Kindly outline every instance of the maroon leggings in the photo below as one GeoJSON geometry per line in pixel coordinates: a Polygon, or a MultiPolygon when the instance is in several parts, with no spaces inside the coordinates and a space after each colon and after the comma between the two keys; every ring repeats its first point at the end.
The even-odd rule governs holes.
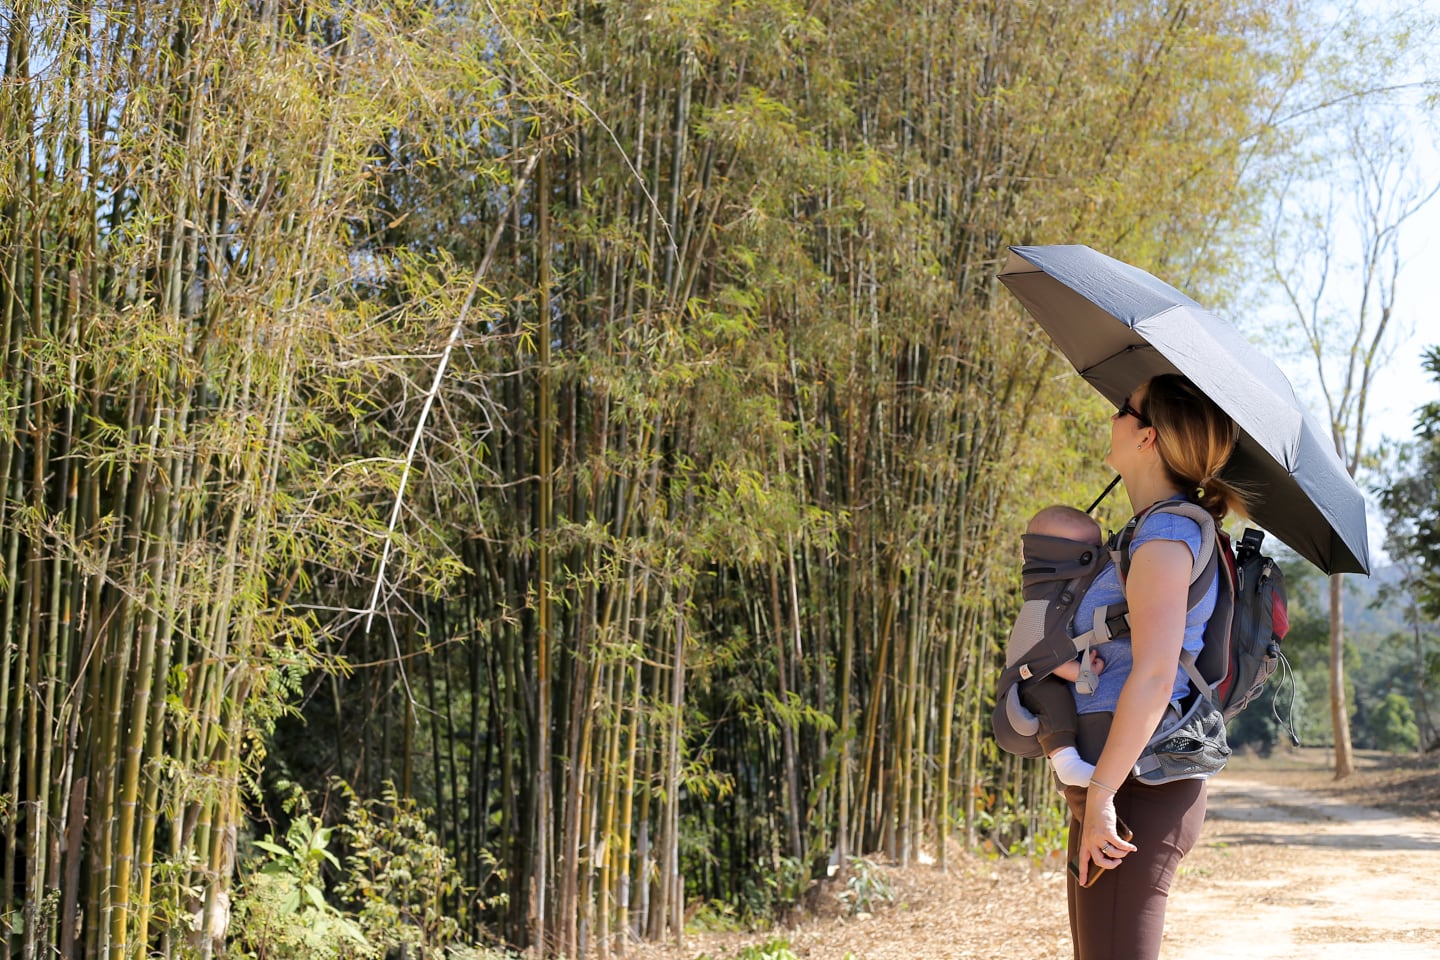
{"type": "MultiPolygon", "coordinates": [[[[1067,896],[1075,960],[1155,960],[1159,957],[1168,893],[1181,859],[1188,853],[1199,837],[1206,807],[1206,780],[1182,780],[1160,786],[1144,786],[1131,778],[1120,789],[1115,800],[1117,816],[1131,827],[1136,851],[1127,855],[1119,866],[1102,874],[1089,888],[1080,888],[1074,876],[1067,873],[1067,896]]],[[[1069,834],[1069,858],[1076,858],[1081,835],[1081,824],[1072,819],[1069,834]]]]}

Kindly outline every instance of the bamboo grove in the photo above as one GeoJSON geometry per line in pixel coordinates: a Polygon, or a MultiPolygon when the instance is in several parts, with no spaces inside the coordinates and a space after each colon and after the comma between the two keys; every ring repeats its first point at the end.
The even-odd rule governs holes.
{"type": "Polygon", "coordinates": [[[987,738],[988,692],[1014,600],[1017,518],[1044,500],[1081,498],[1099,481],[1097,414],[992,280],[1007,243],[1084,241],[1199,287],[1223,274],[1271,141],[1262,121],[1286,85],[1281,31],[1260,5],[877,2],[333,3],[329,2],[19,3],[4,12],[5,75],[0,86],[1,558],[0,811],[8,954],[117,957],[256,951],[229,922],[293,784],[331,820],[347,795],[414,800],[458,879],[435,893],[466,938],[493,937],[554,956],[617,955],[635,938],[678,937],[696,909],[756,918],[858,854],[947,860],[965,846],[1032,849],[1056,823],[1055,797],[1038,769],[1001,758],[987,738]]]}

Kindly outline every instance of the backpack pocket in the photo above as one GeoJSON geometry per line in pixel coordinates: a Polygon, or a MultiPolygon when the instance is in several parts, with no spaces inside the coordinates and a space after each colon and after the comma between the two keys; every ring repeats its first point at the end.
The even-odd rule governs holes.
{"type": "Polygon", "coordinates": [[[1195,696],[1183,713],[1172,706],[1166,713],[1159,727],[1135,765],[1134,776],[1145,784],[1158,785],[1184,779],[1201,779],[1210,777],[1223,769],[1231,754],[1226,737],[1224,715],[1206,696],[1195,696]]]}

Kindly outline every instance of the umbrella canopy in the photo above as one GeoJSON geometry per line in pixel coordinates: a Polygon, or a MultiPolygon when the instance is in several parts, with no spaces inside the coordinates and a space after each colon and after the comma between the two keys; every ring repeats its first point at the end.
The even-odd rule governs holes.
{"type": "Polygon", "coordinates": [[[1036,319],[1083,378],[1117,406],[1137,385],[1160,373],[1184,374],[1236,422],[1242,432],[1239,444],[1222,476],[1243,484],[1252,493],[1251,518],[1325,572],[1369,572],[1368,544],[1364,498],[1337,456],[1328,434],[1302,406],[1286,376],[1235,328],[1181,292],[1144,271],[1081,245],[1013,247],[999,277],[1036,319]]]}

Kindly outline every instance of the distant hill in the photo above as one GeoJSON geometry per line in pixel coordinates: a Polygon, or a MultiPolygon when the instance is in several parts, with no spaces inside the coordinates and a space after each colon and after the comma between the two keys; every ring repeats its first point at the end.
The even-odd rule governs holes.
{"type": "MultiPolygon", "coordinates": [[[[1399,586],[1400,574],[1394,565],[1387,564],[1376,568],[1370,577],[1347,576],[1345,580],[1344,616],[1347,638],[1362,647],[1370,643],[1377,643],[1395,632],[1405,632],[1409,629],[1403,618],[1403,608],[1398,600],[1380,601],[1381,589],[1399,586]]],[[[1306,608],[1327,617],[1328,587],[1325,575],[1282,546],[1274,554],[1286,576],[1292,610],[1306,608]]]]}
{"type": "Polygon", "coordinates": [[[1403,605],[1399,597],[1386,602],[1379,599],[1383,588],[1398,588],[1400,573],[1394,565],[1376,568],[1370,577],[1355,576],[1346,578],[1346,588],[1344,617],[1347,633],[1357,644],[1364,646],[1367,639],[1378,641],[1396,632],[1409,632],[1409,627],[1403,616],[1403,605]]]}

